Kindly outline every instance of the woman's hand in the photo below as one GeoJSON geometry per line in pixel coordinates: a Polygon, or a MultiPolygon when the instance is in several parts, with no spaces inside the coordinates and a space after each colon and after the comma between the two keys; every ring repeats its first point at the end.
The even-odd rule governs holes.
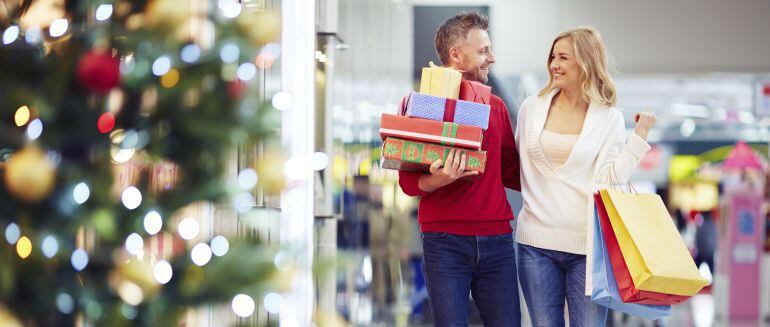
{"type": "Polygon", "coordinates": [[[642,112],[638,112],[635,117],[636,125],[635,129],[635,133],[640,137],[646,141],[648,134],[650,130],[654,125],[657,119],[653,112],[649,110],[642,112]]]}

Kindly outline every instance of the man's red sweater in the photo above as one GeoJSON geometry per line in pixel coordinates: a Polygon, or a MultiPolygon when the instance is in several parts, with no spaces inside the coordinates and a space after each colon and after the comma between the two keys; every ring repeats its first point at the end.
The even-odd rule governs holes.
{"type": "Polygon", "coordinates": [[[512,232],[509,221],[515,218],[506,197],[505,187],[520,190],[519,154],[516,147],[507,109],[499,97],[492,95],[488,130],[483,132],[482,150],[488,151],[485,172],[472,181],[459,180],[430,192],[423,192],[418,185],[419,176],[428,173],[399,171],[399,184],[404,193],[411,196],[421,196],[419,207],[419,221],[422,232],[445,232],[450,234],[480,236],[498,235],[512,232]]]}

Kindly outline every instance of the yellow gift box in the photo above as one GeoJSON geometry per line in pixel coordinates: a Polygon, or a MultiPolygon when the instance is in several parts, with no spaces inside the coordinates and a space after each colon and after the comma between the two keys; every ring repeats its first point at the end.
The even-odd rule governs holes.
{"type": "Polygon", "coordinates": [[[459,71],[452,68],[437,66],[431,61],[429,63],[429,67],[425,67],[422,69],[422,73],[419,93],[440,97],[451,99],[458,99],[459,96],[462,73],[459,71]]]}

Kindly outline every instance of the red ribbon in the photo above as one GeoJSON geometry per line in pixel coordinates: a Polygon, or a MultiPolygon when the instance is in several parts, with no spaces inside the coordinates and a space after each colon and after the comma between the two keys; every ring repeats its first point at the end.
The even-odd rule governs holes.
{"type": "Polygon", "coordinates": [[[445,109],[443,117],[443,121],[446,122],[454,122],[456,103],[456,99],[446,99],[445,109]]]}

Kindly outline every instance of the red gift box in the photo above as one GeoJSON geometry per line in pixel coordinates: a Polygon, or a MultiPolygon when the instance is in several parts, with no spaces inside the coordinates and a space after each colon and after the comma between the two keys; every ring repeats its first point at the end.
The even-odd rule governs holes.
{"type": "Polygon", "coordinates": [[[383,140],[388,136],[417,141],[434,143],[447,146],[460,147],[475,150],[481,150],[483,132],[481,128],[473,126],[463,125],[451,122],[441,122],[432,120],[417,118],[411,118],[403,116],[387,114],[382,114],[379,132],[383,140]]]}
{"type": "MultiPolygon", "coordinates": [[[[385,169],[390,169],[406,171],[427,171],[431,164],[437,160],[445,160],[452,147],[388,137],[384,140],[381,152],[381,167],[385,169]]],[[[465,169],[468,171],[478,171],[480,174],[484,172],[486,164],[486,151],[476,151],[457,149],[461,155],[465,154],[467,159],[465,169]]]]}
{"type": "Polygon", "coordinates": [[[594,193],[594,199],[601,226],[602,234],[605,240],[607,251],[609,255],[615,278],[618,286],[618,290],[623,302],[650,305],[668,305],[677,304],[690,298],[685,296],[638,290],[635,286],[621,251],[616,237],[613,230],[601,197],[598,193],[594,193]]]}
{"type": "Polygon", "coordinates": [[[462,100],[485,104],[490,104],[491,92],[491,87],[483,84],[479,82],[466,80],[461,80],[459,100],[462,100]]]}

